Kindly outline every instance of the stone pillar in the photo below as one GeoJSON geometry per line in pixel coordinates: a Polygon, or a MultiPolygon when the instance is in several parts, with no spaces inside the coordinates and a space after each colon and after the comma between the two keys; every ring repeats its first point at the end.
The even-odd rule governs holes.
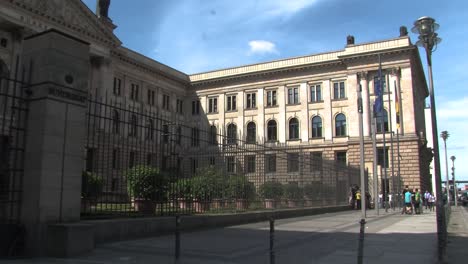
{"type": "Polygon", "coordinates": [[[44,255],[48,239],[48,226],[54,224],[80,221],[81,176],[83,161],[83,145],[85,134],[86,124],[85,120],[89,64],[89,44],[55,30],[49,30],[27,38],[24,42],[23,64],[29,73],[30,79],[31,99],[29,103],[24,174],[23,185],[21,217],[26,229],[26,250],[28,255],[44,255]]]}
{"type": "Polygon", "coordinates": [[[360,82],[362,90],[363,110],[363,121],[364,133],[364,137],[369,137],[371,134],[371,117],[370,112],[371,110],[369,92],[369,87],[367,77],[368,76],[367,72],[363,72],[359,73],[360,82]]]}

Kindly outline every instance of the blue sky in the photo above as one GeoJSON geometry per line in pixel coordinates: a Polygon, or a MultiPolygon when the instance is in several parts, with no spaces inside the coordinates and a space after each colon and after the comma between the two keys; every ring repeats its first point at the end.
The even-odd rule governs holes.
{"type": "MultiPolygon", "coordinates": [[[[468,96],[466,92],[468,63],[468,24],[465,18],[468,14],[468,0],[399,0],[385,1],[363,0],[186,0],[112,0],[108,15],[118,27],[115,32],[125,46],[185,73],[194,73],[291,57],[343,49],[345,45],[347,35],[354,35],[357,43],[393,38],[399,36],[399,26],[406,25],[410,31],[414,21],[421,16],[432,16],[440,24],[439,35],[443,40],[433,55],[433,69],[439,133],[446,129],[450,134],[447,144],[448,156],[456,156],[455,166],[457,179],[468,180],[468,140],[464,140],[464,131],[468,131],[468,116],[465,112],[468,105],[468,96]]],[[[96,0],[84,0],[91,10],[95,10],[96,0]]],[[[443,179],[445,179],[445,158],[441,155],[441,168],[443,179]]],[[[416,36],[410,32],[411,39],[415,42],[416,36]]],[[[449,172],[452,165],[449,159],[449,172]]],[[[425,65],[425,56],[421,56],[425,65]]],[[[440,149],[443,155],[443,144],[440,149]]]]}

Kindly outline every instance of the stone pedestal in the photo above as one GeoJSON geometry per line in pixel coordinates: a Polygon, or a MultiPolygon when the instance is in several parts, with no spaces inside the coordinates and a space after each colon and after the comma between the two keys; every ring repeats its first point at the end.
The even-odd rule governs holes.
{"type": "MultiPolygon", "coordinates": [[[[89,44],[55,30],[50,30],[25,39],[24,44],[23,63],[30,77],[29,83],[32,93],[29,104],[28,129],[26,141],[25,166],[23,185],[22,221],[26,228],[26,254],[31,255],[45,255],[48,242],[48,225],[75,222],[80,220],[81,174],[83,163],[83,145],[86,127],[85,117],[89,66],[89,44]]],[[[67,236],[57,234],[57,229],[53,229],[55,238],[67,236]]],[[[56,241],[56,243],[67,243],[67,241],[56,241]]]]}

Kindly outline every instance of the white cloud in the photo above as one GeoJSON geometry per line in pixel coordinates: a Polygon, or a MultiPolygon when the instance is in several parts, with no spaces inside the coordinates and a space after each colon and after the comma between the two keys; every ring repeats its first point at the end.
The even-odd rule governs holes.
{"type": "Polygon", "coordinates": [[[250,46],[249,55],[254,54],[277,54],[279,53],[276,48],[276,45],[273,43],[268,41],[262,40],[251,40],[253,41],[249,41],[248,45],[250,46]]]}
{"type": "Polygon", "coordinates": [[[437,117],[441,118],[442,119],[454,119],[454,118],[458,119],[462,118],[463,119],[468,119],[468,115],[462,110],[465,109],[468,104],[468,97],[464,97],[453,101],[447,101],[443,103],[442,103],[441,107],[437,112],[437,117]]]}
{"type": "Polygon", "coordinates": [[[265,6],[264,6],[266,14],[273,16],[287,16],[292,15],[316,3],[319,0],[290,0],[286,1],[282,0],[278,0],[274,1],[266,1],[264,2],[265,6]]]}

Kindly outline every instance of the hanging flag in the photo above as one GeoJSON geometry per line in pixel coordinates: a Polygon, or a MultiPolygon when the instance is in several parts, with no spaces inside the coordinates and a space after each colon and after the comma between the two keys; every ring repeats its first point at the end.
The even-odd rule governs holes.
{"type": "Polygon", "coordinates": [[[382,82],[383,84],[382,77],[382,73],[381,60],[380,53],[378,57],[379,61],[379,66],[377,79],[374,79],[374,88],[375,86],[374,92],[376,97],[375,99],[374,108],[374,112],[376,117],[381,115],[383,108],[383,87],[382,82]]]}
{"type": "Polygon", "coordinates": [[[400,110],[399,95],[399,91],[397,86],[396,85],[396,80],[395,83],[395,105],[396,117],[396,121],[397,129],[401,128],[400,127],[400,110]]]}

